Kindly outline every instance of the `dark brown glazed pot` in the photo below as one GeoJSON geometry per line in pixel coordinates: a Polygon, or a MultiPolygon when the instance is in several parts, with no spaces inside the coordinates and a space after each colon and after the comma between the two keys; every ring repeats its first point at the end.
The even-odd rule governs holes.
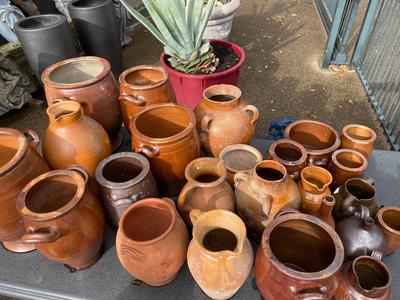
{"type": "Polygon", "coordinates": [[[290,176],[296,181],[300,179],[300,174],[303,168],[306,167],[307,153],[304,147],[300,144],[294,141],[287,139],[282,139],[276,141],[272,143],[269,149],[268,158],[277,161],[285,166],[290,176]]]}
{"type": "Polygon", "coordinates": [[[143,153],[149,159],[152,172],[158,182],[161,193],[173,196],[177,196],[186,182],[185,173],[185,168],[191,161],[200,156],[200,144],[196,130],[196,120],[192,111],[185,106],[173,104],[158,104],[150,106],[139,112],[131,123],[132,143],[132,150],[138,152],[143,153]]]}
{"type": "Polygon", "coordinates": [[[375,224],[374,219],[369,216],[368,207],[360,206],[356,208],[355,215],[343,219],[336,224],[336,231],[342,240],[344,247],[346,259],[353,259],[362,255],[370,255],[375,250],[383,253],[387,253],[387,243],[383,233],[379,226],[375,224]]]}
{"type": "Polygon", "coordinates": [[[23,221],[16,208],[17,196],[25,185],[31,180],[43,173],[49,171],[49,167],[44,160],[38,153],[36,148],[39,142],[38,136],[34,131],[30,130],[24,133],[14,129],[8,128],[0,128],[0,239],[3,243],[4,247],[13,252],[27,252],[35,249],[34,245],[29,244],[25,244],[19,241],[20,237],[24,234],[25,230],[23,221]]]}
{"type": "Polygon", "coordinates": [[[339,148],[341,142],[338,133],[334,128],[327,124],[320,122],[309,120],[300,120],[292,123],[286,128],[284,134],[286,138],[293,140],[303,145],[307,152],[307,165],[313,165],[325,167],[329,164],[333,152],[339,148]]]}
{"type": "Polygon", "coordinates": [[[255,278],[258,289],[264,299],[292,300],[297,299],[332,299],[339,283],[337,277],[343,262],[344,256],[343,245],[335,231],[326,223],[316,217],[296,212],[285,213],[277,217],[264,230],[261,242],[257,250],[255,264],[255,278]]]}
{"type": "Polygon", "coordinates": [[[363,154],[367,159],[373,151],[375,141],[377,137],[375,132],[370,128],[366,126],[358,124],[350,124],[343,127],[341,137],[341,148],[348,149],[352,149],[357,151],[363,154]]]}
{"type": "Polygon", "coordinates": [[[110,69],[110,64],[103,58],[92,56],[84,56],[61,61],[47,68],[42,75],[47,102],[50,107],[55,101],[66,100],[71,100],[80,102],[85,113],[97,121],[107,132],[111,141],[116,148],[121,142],[121,138],[118,133],[121,127],[121,115],[118,97],[117,83],[110,69]]]}
{"type": "Polygon", "coordinates": [[[335,204],[335,198],[331,195],[326,195],[323,199],[320,206],[319,210],[315,213],[310,213],[313,215],[319,218],[324,221],[328,224],[334,229],[335,229],[335,221],[332,215],[332,211],[335,204]]]}
{"type": "Polygon", "coordinates": [[[251,173],[251,172],[257,163],[263,160],[262,155],[256,148],[246,144],[234,144],[226,147],[220,152],[219,157],[224,163],[225,167],[227,171],[227,179],[230,184],[234,187],[234,177],[236,173],[240,172],[251,173]]]}
{"type": "Polygon", "coordinates": [[[339,149],[333,153],[331,162],[328,167],[328,169],[332,175],[333,179],[331,187],[335,188],[340,186],[344,184],[348,179],[353,178],[363,178],[365,170],[368,166],[367,159],[363,155],[358,152],[354,150],[348,149],[339,149]]]}
{"type": "Polygon", "coordinates": [[[344,265],[340,274],[339,279],[340,284],[335,294],[335,299],[340,300],[392,300],[392,288],[391,290],[392,277],[390,271],[384,263],[380,261],[382,255],[374,253],[371,256],[361,256],[356,258],[353,262],[349,262],[344,265]]]}
{"type": "Polygon", "coordinates": [[[194,111],[197,121],[197,129],[199,133],[202,147],[211,156],[218,157],[222,149],[229,145],[241,143],[246,144],[252,137],[254,133],[256,122],[259,116],[259,111],[254,105],[248,105],[245,101],[241,99],[242,94],[240,89],[236,86],[224,84],[210,86],[203,91],[203,99],[196,107],[194,111]]]}
{"type": "Polygon", "coordinates": [[[93,195],[88,186],[89,176],[82,167],[71,167],[70,169],[56,170],[43,174],[33,180],[26,185],[18,196],[17,208],[24,220],[26,231],[22,238],[23,242],[34,244],[39,252],[49,259],[59,263],[65,264],[74,269],[86,269],[95,263],[101,255],[105,220],[100,202],[93,195]]]}
{"type": "Polygon", "coordinates": [[[152,286],[160,286],[168,284],[175,279],[186,260],[186,255],[189,242],[188,232],[184,222],[176,210],[174,202],[170,199],[147,198],[133,204],[125,211],[120,220],[119,226],[116,239],[116,249],[119,260],[126,271],[137,279],[141,280],[152,286]]]}
{"type": "Polygon", "coordinates": [[[119,220],[121,215],[130,205],[139,200],[146,198],[158,197],[158,191],[157,184],[151,172],[148,160],[140,154],[128,152],[120,152],[112,155],[102,160],[97,167],[95,176],[100,188],[100,195],[109,218],[114,226],[118,226],[119,220]]]}
{"type": "Polygon", "coordinates": [[[223,161],[217,158],[202,157],[194,160],[187,165],[185,172],[185,176],[188,181],[183,188],[179,196],[177,204],[180,213],[186,222],[186,223],[191,225],[190,217],[189,215],[191,210],[197,209],[203,212],[209,211],[215,209],[221,209],[235,212],[235,197],[232,188],[226,180],[227,174],[223,161]]]}
{"type": "Polygon", "coordinates": [[[375,220],[378,225],[384,234],[385,238],[387,242],[387,250],[386,254],[389,255],[396,251],[400,249],[400,208],[391,206],[383,206],[378,212],[375,220]]]}
{"type": "Polygon", "coordinates": [[[127,69],[119,76],[120,89],[120,93],[119,97],[123,121],[126,128],[129,130],[130,122],[137,113],[145,107],[153,104],[166,103],[176,103],[176,100],[174,92],[168,78],[168,74],[161,66],[143,65],[127,69]]]}
{"type": "Polygon", "coordinates": [[[334,195],[336,201],[333,212],[333,215],[336,221],[337,221],[345,217],[350,216],[354,214],[356,208],[361,205],[366,206],[369,210],[369,214],[371,217],[375,217],[377,210],[375,199],[376,191],[375,193],[374,180],[371,178],[365,179],[355,178],[351,178],[346,181],[344,185],[335,190],[334,195]]]}

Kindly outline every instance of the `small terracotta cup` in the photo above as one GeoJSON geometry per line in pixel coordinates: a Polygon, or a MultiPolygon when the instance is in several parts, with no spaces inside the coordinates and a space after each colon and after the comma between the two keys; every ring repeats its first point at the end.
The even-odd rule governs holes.
{"type": "Polygon", "coordinates": [[[350,124],[343,127],[341,137],[341,148],[350,149],[356,150],[361,153],[367,158],[369,157],[373,150],[374,146],[377,136],[375,132],[370,128],[366,126],[358,124],[350,124]]]}
{"type": "Polygon", "coordinates": [[[387,255],[389,255],[396,251],[400,249],[400,208],[391,206],[384,206],[377,212],[376,222],[383,232],[387,243],[387,255]]]}

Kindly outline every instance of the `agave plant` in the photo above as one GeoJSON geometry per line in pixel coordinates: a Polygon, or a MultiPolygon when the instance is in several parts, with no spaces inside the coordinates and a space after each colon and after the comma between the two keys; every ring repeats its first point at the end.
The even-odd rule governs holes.
{"type": "Polygon", "coordinates": [[[164,46],[164,52],[169,56],[168,60],[173,68],[178,71],[190,74],[203,73],[213,73],[219,61],[213,52],[209,42],[202,40],[203,33],[207,24],[213,8],[217,0],[209,0],[205,5],[203,0],[142,0],[154,23],[154,24],[128,4],[126,0],[121,0],[121,2],[131,14],[149,30],[164,46]]]}

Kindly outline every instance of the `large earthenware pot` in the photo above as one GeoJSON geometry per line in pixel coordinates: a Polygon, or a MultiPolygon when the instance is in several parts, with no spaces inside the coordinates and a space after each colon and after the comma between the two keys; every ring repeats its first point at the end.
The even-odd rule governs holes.
{"type": "Polygon", "coordinates": [[[318,212],[320,208],[322,201],[324,197],[331,194],[329,187],[332,181],[332,175],[325,169],[321,167],[315,166],[308,166],[302,170],[301,175],[301,180],[297,183],[300,191],[301,197],[301,206],[300,208],[303,213],[307,213],[309,214],[318,212]]]}
{"type": "Polygon", "coordinates": [[[191,161],[200,156],[200,144],[196,130],[196,120],[192,111],[185,106],[173,104],[158,104],[149,106],[137,114],[131,123],[132,143],[132,150],[143,154],[148,157],[152,171],[158,183],[162,193],[173,196],[177,196],[186,182],[185,173],[185,168],[191,161]]]}
{"type": "Polygon", "coordinates": [[[341,148],[357,150],[355,151],[362,153],[367,159],[373,150],[375,141],[377,137],[375,132],[370,128],[366,126],[357,124],[350,124],[343,127],[341,137],[341,148]]]}
{"type": "Polygon", "coordinates": [[[338,149],[341,142],[337,131],[332,127],[327,124],[320,122],[309,120],[301,120],[291,123],[285,130],[285,137],[295,141],[303,145],[307,152],[307,164],[325,167],[327,166],[331,159],[332,153],[338,149]]]}
{"type": "Polygon", "coordinates": [[[31,180],[43,173],[47,172],[49,168],[45,161],[38,153],[36,148],[39,142],[39,138],[35,132],[30,130],[24,133],[14,129],[8,128],[0,128],[0,225],[0,240],[8,250],[16,252],[26,252],[35,249],[34,245],[28,244],[24,244],[18,241],[25,231],[23,221],[16,208],[17,196],[25,185],[31,180]]]}
{"type": "Polygon", "coordinates": [[[49,164],[52,169],[61,169],[76,165],[84,167],[90,176],[94,176],[96,168],[100,161],[111,154],[112,150],[110,141],[108,136],[104,129],[94,120],[84,115],[80,103],[73,101],[63,101],[54,104],[47,109],[47,113],[50,121],[49,126],[44,134],[42,149],[44,158],[49,164]]]}
{"type": "Polygon", "coordinates": [[[212,86],[206,89],[203,94],[203,99],[196,107],[194,111],[197,119],[197,128],[200,136],[200,140],[203,148],[208,154],[218,157],[221,150],[230,145],[240,143],[247,143],[253,136],[256,122],[259,116],[258,110],[254,105],[249,105],[241,99],[242,92],[237,86],[222,84],[212,86]]]}
{"type": "Polygon", "coordinates": [[[330,195],[326,195],[323,199],[320,206],[319,210],[316,212],[312,212],[311,215],[313,215],[319,218],[324,221],[328,224],[334,229],[335,229],[335,221],[332,214],[332,211],[335,204],[335,200],[334,196],[330,195]]]}
{"type": "Polygon", "coordinates": [[[277,161],[283,165],[284,165],[287,171],[292,178],[296,181],[300,179],[300,174],[302,169],[306,167],[307,153],[304,147],[300,144],[294,141],[287,139],[282,139],[276,141],[272,143],[269,149],[268,158],[277,161]]]}
{"type": "Polygon", "coordinates": [[[336,231],[342,240],[344,247],[346,259],[353,259],[362,255],[370,255],[372,251],[376,250],[382,253],[387,253],[387,243],[383,233],[379,226],[375,224],[374,219],[369,216],[368,208],[359,205],[356,209],[354,216],[346,217],[336,224],[336,231]]]}
{"type": "Polygon", "coordinates": [[[118,92],[116,80],[110,70],[110,64],[103,58],[91,56],[83,56],[61,61],[47,68],[42,75],[42,80],[44,84],[45,92],[48,105],[51,106],[55,101],[66,100],[71,100],[80,102],[86,114],[96,120],[107,132],[113,145],[118,146],[121,142],[119,132],[121,125],[121,115],[118,97],[118,92]]]}
{"type": "Polygon", "coordinates": [[[227,179],[230,184],[234,187],[234,175],[239,172],[250,173],[258,162],[262,161],[262,154],[255,148],[249,145],[245,144],[234,144],[226,147],[220,152],[219,157],[224,163],[225,167],[227,171],[227,179]]]}
{"type": "Polygon", "coordinates": [[[400,250],[400,208],[391,206],[384,206],[378,211],[377,216],[375,221],[383,232],[387,243],[387,255],[391,254],[395,251],[400,250]]]}
{"type": "Polygon", "coordinates": [[[76,269],[86,269],[95,263],[101,255],[105,222],[103,211],[99,200],[92,194],[88,185],[89,176],[83,168],[77,167],[71,167],[70,169],[54,170],[41,175],[28,183],[18,197],[17,208],[24,220],[26,231],[22,238],[23,242],[34,244],[39,252],[49,259],[69,266],[76,269]]]}
{"type": "Polygon", "coordinates": [[[270,160],[265,160],[258,163],[253,170],[251,174],[239,173],[235,174],[235,183],[236,203],[238,212],[248,227],[256,234],[261,234],[265,227],[273,220],[277,213],[286,208],[299,208],[301,199],[299,190],[295,182],[288,174],[284,166],[277,162],[270,160]]]}
{"type": "Polygon", "coordinates": [[[334,207],[333,214],[335,220],[339,220],[342,218],[353,215],[357,207],[361,205],[366,206],[369,210],[369,214],[371,217],[375,217],[377,210],[375,199],[375,191],[374,182],[372,178],[365,179],[355,178],[351,178],[346,181],[344,185],[338,188],[334,193],[335,198],[336,202],[334,207]]]}
{"type": "Polygon", "coordinates": [[[188,181],[183,188],[178,199],[178,210],[188,224],[191,224],[189,214],[192,209],[198,209],[203,212],[215,209],[221,209],[235,212],[235,199],[233,189],[226,180],[227,174],[224,164],[220,159],[214,158],[202,157],[194,160],[187,165],[185,172],[185,176],[188,181]]]}
{"type": "Polygon", "coordinates": [[[337,277],[344,259],[344,253],[343,246],[337,234],[328,224],[313,216],[294,212],[289,212],[278,217],[265,228],[260,245],[258,246],[255,263],[255,276],[257,287],[264,299],[292,300],[297,299],[332,299],[339,284],[337,277]]]}
{"type": "Polygon", "coordinates": [[[161,286],[170,283],[177,276],[179,271],[185,262],[187,249],[189,241],[188,231],[184,222],[176,211],[174,202],[170,199],[165,199],[149,198],[137,202],[130,206],[123,214],[120,221],[116,239],[116,250],[120,261],[123,267],[134,277],[152,286],[161,286]]]}
{"type": "Polygon", "coordinates": [[[253,263],[253,250],[249,241],[246,237],[246,227],[242,220],[235,214],[231,212],[217,209],[202,214],[199,210],[192,210],[190,214],[193,224],[193,238],[189,246],[187,254],[188,266],[191,273],[197,283],[207,296],[213,299],[229,299],[236,293],[246,280],[251,270],[253,263]]]}
{"type": "Polygon", "coordinates": [[[392,300],[392,288],[391,290],[392,277],[390,271],[387,267],[381,260],[381,255],[375,252],[370,256],[363,256],[357,257],[354,261],[346,263],[343,267],[339,277],[340,284],[335,294],[335,299],[340,300],[392,300]]]}
{"type": "Polygon", "coordinates": [[[131,119],[140,111],[145,107],[153,104],[166,103],[176,103],[175,95],[168,79],[168,74],[162,67],[147,65],[140,66],[137,66],[124,71],[119,77],[120,89],[120,94],[119,98],[124,125],[129,130],[131,119]]]}
{"type": "Polygon", "coordinates": [[[109,218],[114,226],[118,226],[119,221],[122,214],[130,205],[139,200],[146,198],[158,197],[158,191],[157,184],[151,172],[148,160],[143,156],[137,153],[125,152],[121,152],[109,156],[101,161],[96,168],[96,178],[100,191],[100,195],[109,218]]]}
{"type": "Polygon", "coordinates": [[[331,187],[335,188],[341,186],[350,178],[362,178],[366,169],[368,165],[367,159],[360,153],[354,150],[348,149],[339,149],[333,153],[331,162],[328,167],[328,169],[332,175],[333,179],[331,187]]]}

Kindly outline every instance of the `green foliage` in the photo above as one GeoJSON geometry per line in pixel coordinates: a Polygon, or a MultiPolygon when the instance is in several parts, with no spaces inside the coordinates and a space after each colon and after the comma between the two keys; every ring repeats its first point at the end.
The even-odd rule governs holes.
{"type": "Polygon", "coordinates": [[[203,73],[212,73],[218,64],[218,59],[212,51],[212,49],[208,41],[201,40],[216,0],[210,0],[205,4],[200,0],[142,0],[154,23],[154,24],[127,3],[126,0],[121,0],[121,2],[131,14],[149,30],[164,46],[164,51],[169,57],[169,61],[172,67],[178,71],[190,74],[203,73]]]}

